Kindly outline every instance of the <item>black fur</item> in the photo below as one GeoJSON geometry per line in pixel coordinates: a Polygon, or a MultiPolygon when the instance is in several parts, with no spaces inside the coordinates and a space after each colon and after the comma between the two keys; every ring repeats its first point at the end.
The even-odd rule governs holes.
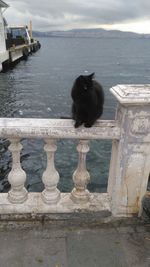
{"type": "Polygon", "coordinates": [[[72,117],[75,121],[75,128],[79,127],[80,125],[84,124],[85,127],[91,127],[95,122],[102,114],[103,113],[104,95],[103,89],[101,85],[95,80],[93,80],[94,74],[94,73],[93,73],[89,75],[82,75],[77,78],[74,83],[71,94],[73,100],[72,109],[72,117]]]}

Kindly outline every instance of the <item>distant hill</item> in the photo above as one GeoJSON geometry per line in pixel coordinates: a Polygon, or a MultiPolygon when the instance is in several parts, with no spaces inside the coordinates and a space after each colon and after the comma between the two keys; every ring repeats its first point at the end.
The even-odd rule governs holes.
{"type": "Polygon", "coordinates": [[[83,38],[90,38],[88,37],[95,38],[150,38],[150,34],[139,34],[131,32],[124,32],[117,30],[106,30],[99,28],[97,29],[76,29],[65,31],[51,31],[45,32],[33,31],[33,35],[36,37],[65,37],[76,38],[74,37],[83,38]]]}

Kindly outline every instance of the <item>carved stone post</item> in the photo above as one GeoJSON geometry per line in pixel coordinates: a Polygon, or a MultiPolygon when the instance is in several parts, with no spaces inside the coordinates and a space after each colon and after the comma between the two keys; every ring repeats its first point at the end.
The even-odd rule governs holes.
{"type": "Polygon", "coordinates": [[[59,201],[60,197],[60,192],[57,188],[57,185],[59,181],[59,175],[55,168],[54,161],[54,154],[57,149],[56,142],[56,141],[51,139],[47,139],[45,140],[46,144],[44,147],[45,150],[47,154],[47,167],[44,173],[43,174],[42,180],[45,186],[45,188],[43,192],[42,193],[42,198],[45,203],[50,204],[55,204],[59,201]]]}
{"type": "Polygon", "coordinates": [[[11,185],[11,188],[9,192],[8,193],[8,198],[11,203],[23,203],[27,199],[27,195],[28,193],[24,186],[24,184],[26,180],[26,174],[21,167],[20,160],[20,151],[22,147],[22,146],[19,139],[10,139],[11,143],[9,147],[9,149],[12,153],[12,168],[8,176],[8,180],[11,185]]]}
{"type": "Polygon", "coordinates": [[[148,178],[150,170],[150,85],[119,85],[111,89],[111,91],[117,99],[119,103],[116,115],[116,119],[120,127],[121,131],[120,140],[113,141],[112,153],[108,186],[108,192],[111,198],[112,213],[116,216],[125,216],[127,217],[136,214],[140,215],[142,199],[146,192],[147,188],[148,178]]]}
{"type": "Polygon", "coordinates": [[[87,202],[89,199],[89,192],[86,188],[88,183],[90,179],[90,176],[87,170],[86,169],[86,155],[89,150],[88,140],[80,140],[78,146],[77,145],[77,150],[79,154],[78,163],[77,169],[75,171],[73,175],[73,179],[75,186],[71,193],[71,198],[74,202],[78,203],[87,202]]]}

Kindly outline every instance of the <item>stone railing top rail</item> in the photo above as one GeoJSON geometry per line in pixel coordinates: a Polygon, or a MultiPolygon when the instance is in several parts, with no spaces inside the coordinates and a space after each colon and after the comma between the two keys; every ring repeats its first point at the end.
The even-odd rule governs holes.
{"type": "Polygon", "coordinates": [[[104,121],[106,120],[100,120],[96,122],[94,126],[90,128],[86,128],[82,126],[77,129],[74,128],[74,122],[70,119],[48,119],[26,118],[0,118],[0,137],[3,138],[41,138],[52,138],[56,139],[58,138],[89,139],[120,139],[120,129],[118,125],[117,126],[117,121],[110,120],[104,121]]]}

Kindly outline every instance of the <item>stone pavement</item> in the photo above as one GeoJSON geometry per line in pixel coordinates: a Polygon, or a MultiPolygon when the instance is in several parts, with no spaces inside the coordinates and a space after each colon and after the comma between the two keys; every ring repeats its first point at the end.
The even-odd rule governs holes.
{"type": "Polygon", "coordinates": [[[110,224],[101,224],[90,227],[87,225],[72,225],[64,226],[55,222],[51,223],[48,222],[37,226],[34,224],[29,227],[14,227],[13,223],[10,227],[5,227],[0,224],[0,267],[70,267],[146,267],[150,267],[150,223],[142,224],[110,224]]]}

